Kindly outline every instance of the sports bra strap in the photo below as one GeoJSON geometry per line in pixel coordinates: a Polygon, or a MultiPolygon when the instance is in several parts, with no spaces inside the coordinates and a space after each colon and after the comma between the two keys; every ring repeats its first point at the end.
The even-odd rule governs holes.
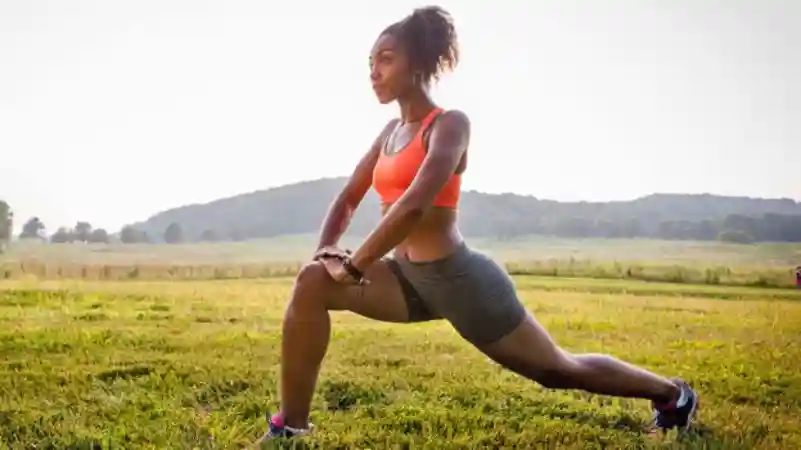
{"type": "Polygon", "coordinates": [[[442,109],[437,107],[432,110],[423,120],[420,128],[421,134],[425,132],[430,125],[442,111],[442,109]]]}
{"type": "MultiPolygon", "coordinates": [[[[421,125],[413,140],[414,141],[419,139],[422,142],[426,140],[424,138],[430,125],[443,110],[442,108],[436,107],[421,121],[421,125]]],[[[384,138],[382,146],[382,150],[386,152],[389,139],[398,129],[401,125],[403,121],[398,120],[392,132],[388,133],[384,138]]]]}

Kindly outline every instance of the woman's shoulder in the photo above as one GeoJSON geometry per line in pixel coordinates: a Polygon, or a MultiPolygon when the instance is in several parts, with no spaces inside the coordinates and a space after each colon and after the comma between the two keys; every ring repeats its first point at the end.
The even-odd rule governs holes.
{"type": "Polygon", "coordinates": [[[440,118],[448,117],[448,120],[453,120],[462,121],[469,120],[468,114],[464,111],[460,109],[456,108],[446,109],[442,107],[438,117],[440,118]]]}
{"type": "Polygon", "coordinates": [[[455,131],[469,131],[470,127],[470,121],[467,113],[460,109],[453,108],[455,109],[442,109],[433,124],[432,128],[437,128],[442,130],[455,131]]]}

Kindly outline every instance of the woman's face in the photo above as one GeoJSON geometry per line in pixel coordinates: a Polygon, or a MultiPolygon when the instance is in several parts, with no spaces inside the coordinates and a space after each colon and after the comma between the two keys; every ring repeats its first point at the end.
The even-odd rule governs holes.
{"type": "Polygon", "coordinates": [[[412,71],[406,53],[396,38],[390,34],[386,33],[378,37],[371,51],[370,57],[371,81],[373,89],[380,103],[387,104],[400,97],[414,87],[412,71]]]}

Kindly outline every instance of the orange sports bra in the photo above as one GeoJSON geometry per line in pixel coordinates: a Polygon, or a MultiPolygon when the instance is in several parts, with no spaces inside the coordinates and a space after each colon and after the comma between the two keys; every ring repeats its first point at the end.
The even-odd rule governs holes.
{"type": "MultiPolygon", "coordinates": [[[[373,185],[383,204],[391,204],[398,200],[410,185],[415,177],[426,155],[426,148],[423,136],[434,119],[442,112],[442,108],[434,108],[423,120],[419,130],[407,146],[392,154],[386,154],[386,144],[388,137],[385,141],[373,171],[373,185]]],[[[454,173],[446,184],[434,199],[433,206],[456,208],[460,197],[461,175],[454,173]]]]}

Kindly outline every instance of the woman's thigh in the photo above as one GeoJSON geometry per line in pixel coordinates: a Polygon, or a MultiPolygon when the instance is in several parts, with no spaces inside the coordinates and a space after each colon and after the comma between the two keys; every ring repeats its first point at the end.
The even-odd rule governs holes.
{"type": "Polygon", "coordinates": [[[328,310],[337,311],[349,311],[371,319],[387,322],[402,323],[426,321],[439,318],[422,306],[413,288],[393,265],[394,261],[390,259],[381,259],[364,272],[367,284],[357,285],[340,284],[332,280],[322,262],[314,262],[307,265],[301,270],[296,283],[296,289],[303,286],[314,286],[313,290],[324,299],[328,310]]]}
{"type": "Polygon", "coordinates": [[[499,364],[523,376],[535,379],[554,373],[559,373],[572,363],[568,353],[561,349],[541,324],[531,314],[526,314],[524,320],[513,330],[500,339],[490,343],[476,346],[480,351],[499,364]]]}

